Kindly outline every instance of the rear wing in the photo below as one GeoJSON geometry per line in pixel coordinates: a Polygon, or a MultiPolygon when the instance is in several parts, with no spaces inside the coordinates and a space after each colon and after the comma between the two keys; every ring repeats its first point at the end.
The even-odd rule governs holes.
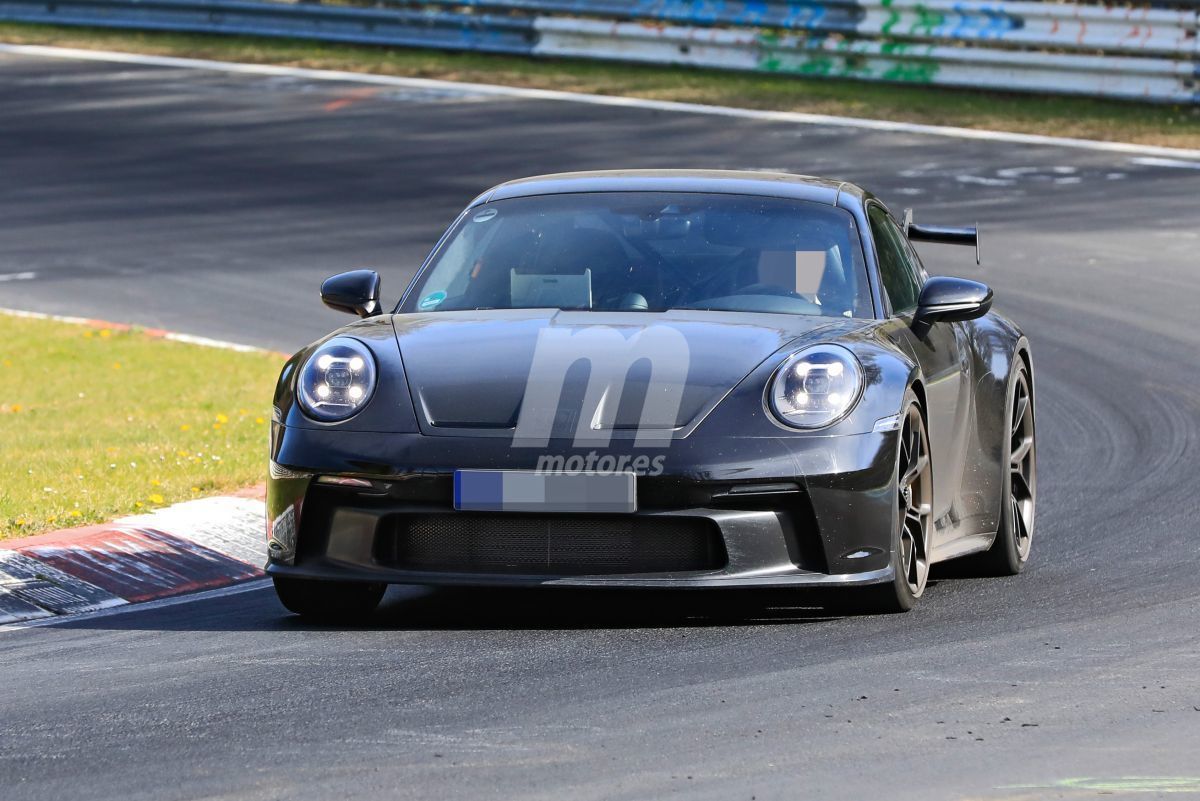
{"type": "Polygon", "coordinates": [[[917,242],[928,242],[944,244],[971,245],[975,246],[975,256],[977,265],[981,264],[980,243],[980,237],[978,225],[971,227],[953,227],[926,225],[919,225],[913,222],[911,210],[905,210],[904,229],[910,241],[917,242]]]}

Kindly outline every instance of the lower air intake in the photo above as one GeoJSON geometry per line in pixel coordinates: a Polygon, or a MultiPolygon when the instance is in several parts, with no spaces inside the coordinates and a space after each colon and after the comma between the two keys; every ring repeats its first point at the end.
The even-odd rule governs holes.
{"type": "Polygon", "coordinates": [[[381,536],[377,541],[377,558],[393,567],[409,570],[548,575],[588,575],[710,570],[722,568],[727,561],[716,525],[704,518],[507,515],[456,514],[398,516],[393,537],[381,536]]]}

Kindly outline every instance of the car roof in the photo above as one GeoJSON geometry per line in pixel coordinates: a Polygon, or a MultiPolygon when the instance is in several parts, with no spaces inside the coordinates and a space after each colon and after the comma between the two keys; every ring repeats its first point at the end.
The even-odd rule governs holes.
{"type": "Polygon", "coordinates": [[[595,192],[680,192],[753,195],[795,199],[834,205],[840,196],[856,198],[861,204],[867,193],[852,183],[818,177],[770,172],[711,170],[612,170],[553,174],[524,178],[503,183],[481,194],[470,206],[511,198],[555,194],[595,192]]]}

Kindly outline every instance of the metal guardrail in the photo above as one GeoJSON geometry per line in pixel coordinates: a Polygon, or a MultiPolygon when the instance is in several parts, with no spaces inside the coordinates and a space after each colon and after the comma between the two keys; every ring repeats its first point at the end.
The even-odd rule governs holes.
{"type": "Polygon", "coordinates": [[[982,2],[978,0],[816,0],[781,2],[738,0],[424,0],[372,7],[238,0],[0,0],[0,19],[59,24],[290,37],[332,41],[626,61],[760,72],[1083,95],[1200,104],[1200,9],[1122,8],[1062,2],[982,2]]]}
{"type": "Polygon", "coordinates": [[[869,38],[890,38],[922,42],[986,43],[990,45],[1190,56],[1197,54],[1197,10],[1194,4],[1186,11],[1053,2],[963,2],[959,0],[824,0],[805,2],[725,2],[718,0],[635,0],[620,3],[613,0],[425,0],[427,6],[479,9],[486,11],[517,11],[537,15],[596,17],[613,21],[646,21],[695,26],[750,27],[869,38]]]}
{"type": "Polygon", "coordinates": [[[531,18],[433,13],[417,10],[384,9],[234,0],[0,0],[0,20],[101,27],[296,38],[354,43],[491,52],[531,54],[536,35],[531,18]]]}
{"type": "Polygon", "coordinates": [[[540,35],[536,53],[546,55],[638,61],[787,74],[1071,94],[1192,103],[1198,101],[1196,61],[1186,60],[912,43],[876,39],[820,38],[762,33],[751,30],[704,29],[676,26],[652,27],[636,24],[545,17],[534,22],[540,35]]]}

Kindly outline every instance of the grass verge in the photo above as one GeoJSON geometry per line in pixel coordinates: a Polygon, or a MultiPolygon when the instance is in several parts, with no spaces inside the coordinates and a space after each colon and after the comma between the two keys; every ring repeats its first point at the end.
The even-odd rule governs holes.
{"type": "Polygon", "coordinates": [[[1200,106],[1168,106],[1083,98],[1055,97],[767,75],[570,60],[545,60],[507,56],[319,43],[299,40],[127,31],[0,23],[0,42],[40,44],[375,73],[691,102],[759,109],[785,110],[1200,149],[1200,106]]]}
{"type": "Polygon", "coordinates": [[[226,351],[153,338],[141,333],[0,316],[0,539],[107,520],[175,502],[242,488],[264,480],[271,392],[281,364],[279,356],[226,351]]]}

